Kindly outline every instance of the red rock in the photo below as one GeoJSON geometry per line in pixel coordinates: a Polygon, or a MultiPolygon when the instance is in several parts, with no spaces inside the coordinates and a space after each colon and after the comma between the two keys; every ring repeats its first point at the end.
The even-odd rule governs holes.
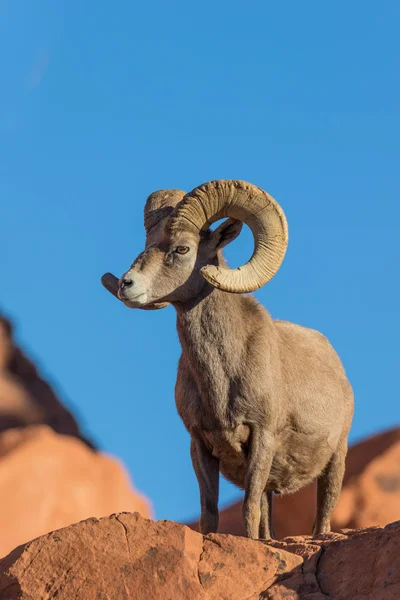
{"type": "Polygon", "coordinates": [[[159,599],[166,600],[218,598],[222,600],[242,600],[246,598],[257,597],[274,582],[285,569],[291,570],[301,563],[301,559],[292,554],[248,539],[219,536],[204,537],[185,526],[170,522],[156,522],[143,519],[136,514],[121,514],[99,521],[89,520],[40,538],[13,552],[0,563],[0,596],[6,594],[9,600],[16,598],[33,600],[48,597],[60,600],[111,598],[115,600],[126,598],[153,600],[159,599]]]}
{"type": "Polygon", "coordinates": [[[15,344],[13,339],[11,322],[0,316],[0,432],[15,427],[21,427],[34,424],[46,424],[59,433],[65,434],[80,438],[93,448],[91,443],[82,434],[73,416],[62,404],[51,387],[39,374],[35,366],[15,344]]]}
{"type": "Polygon", "coordinates": [[[32,426],[26,428],[9,430],[0,434],[0,494],[1,500],[0,523],[0,556],[3,556],[18,545],[43,534],[89,517],[100,517],[121,511],[138,511],[145,516],[151,516],[151,510],[147,501],[132,488],[127,474],[119,462],[104,454],[95,452],[80,440],[74,437],[57,434],[46,426],[32,426]]]}
{"type": "Polygon", "coordinates": [[[378,525],[383,526],[400,518],[400,440],[372,460],[365,467],[360,473],[349,480],[341,495],[335,514],[335,526],[340,528],[347,527],[352,528],[369,527],[378,525]]]}
{"type": "Polygon", "coordinates": [[[229,535],[214,535],[202,536],[185,526],[167,521],[156,522],[141,518],[138,514],[123,513],[99,520],[90,519],[41,537],[16,549],[0,562],[0,597],[9,600],[41,600],[45,598],[61,600],[259,600],[263,599],[342,600],[397,600],[400,596],[400,521],[384,529],[377,528],[323,536],[320,540],[299,537],[269,544],[229,535]]]}
{"type": "MultiPolygon", "coordinates": [[[[332,527],[334,531],[345,528],[359,528],[377,525],[383,526],[400,518],[400,428],[373,436],[351,447],[348,453],[346,464],[346,472],[342,492],[332,520],[332,527]]],[[[275,534],[278,539],[293,535],[307,534],[311,533],[316,507],[316,485],[315,483],[290,496],[274,496],[273,510],[275,534]]],[[[240,535],[245,535],[241,512],[241,501],[221,510],[219,532],[240,535]]],[[[188,525],[197,531],[199,525],[195,522],[188,525]]]]}

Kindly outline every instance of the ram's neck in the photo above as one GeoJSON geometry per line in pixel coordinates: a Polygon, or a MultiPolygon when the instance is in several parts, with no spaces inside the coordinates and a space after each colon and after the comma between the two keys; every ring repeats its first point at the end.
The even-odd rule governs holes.
{"type": "Polygon", "coordinates": [[[235,393],[235,386],[240,386],[243,372],[248,364],[251,353],[251,342],[254,335],[254,329],[269,325],[271,320],[268,314],[252,297],[226,293],[215,289],[194,303],[177,306],[177,327],[185,363],[197,385],[202,401],[219,422],[224,422],[232,412],[227,409],[235,393]]]}

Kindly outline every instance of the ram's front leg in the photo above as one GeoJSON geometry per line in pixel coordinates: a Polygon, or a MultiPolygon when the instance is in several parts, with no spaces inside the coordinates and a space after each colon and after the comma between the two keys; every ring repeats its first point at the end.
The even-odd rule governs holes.
{"type": "MultiPolygon", "coordinates": [[[[245,495],[243,505],[243,516],[248,538],[258,539],[260,533],[261,511],[261,505],[263,501],[263,510],[268,516],[269,510],[268,504],[269,498],[264,493],[268,480],[272,462],[274,450],[274,440],[270,433],[257,428],[253,428],[251,433],[245,482],[245,495]]],[[[270,539],[271,535],[269,519],[263,519],[262,535],[266,539],[270,539]]]]}
{"type": "Polygon", "coordinates": [[[199,486],[201,507],[200,526],[201,533],[205,534],[217,532],[219,519],[218,510],[219,482],[219,460],[211,454],[201,439],[196,437],[192,437],[191,442],[191,456],[193,465],[197,478],[199,486]]]}

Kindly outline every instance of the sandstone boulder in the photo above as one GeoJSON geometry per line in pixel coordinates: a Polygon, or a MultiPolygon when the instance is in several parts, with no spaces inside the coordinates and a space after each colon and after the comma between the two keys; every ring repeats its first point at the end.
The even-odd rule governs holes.
{"type": "Polygon", "coordinates": [[[271,544],[222,534],[202,536],[185,526],[167,521],[156,522],[141,518],[138,514],[121,513],[100,520],[90,519],[41,537],[16,549],[0,562],[0,597],[9,600],[40,600],[44,599],[71,600],[201,600],[259,600],[263,599],[344,600],[397,600],[400,596],[400,522],[388,527],[326,535],[319,540],[308,538],[292,538],[271,544]]]}
{"type": "MultiPolygon", "coordinates": [[[[346,472],[342,491],[338,505],[333,515],[332,526],[335,531],[344,528],[363,528],[373,526],[383,526],[400,518],[400,429],[394,429],[364,440],[349,449],[346,464],[346,472]]],[[[274,496],[273,509],[275,534],[278,539],[289,536],[307,534],[311,532],[316,508],[316,485],[315,483],[290,496],[274,496]]],[[[241,512],[243,503],[238,502],[221,510],[219,532],[240,535],[245,535],[241,512]]],[[[197,531],[198,525],[197,521],[188,525],[197,531]]]]}
{"type": "Polygon", "coordinates": [[[50,531],[66,526],[89,517],[100,517],[121,511],[137,511],[146,516],[151,516],[151,511],[148,502],[132,488],[129,478],[121,464],[113,458],[101,453],[95,452],[80,440],[74,437],[57,434],[50,428],[42,425],[9,430],[0,434],[0,494],[1,500],[0,523],[0,556],[3,556],[18,545],[50,531]]]}

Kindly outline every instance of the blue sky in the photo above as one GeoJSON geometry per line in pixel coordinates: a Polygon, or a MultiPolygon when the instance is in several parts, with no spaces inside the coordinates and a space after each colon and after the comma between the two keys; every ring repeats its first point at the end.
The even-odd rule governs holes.
{"type": "MultiPolygon", "coordinates": [[[[157,312],[129,311],[103,290],[99,280],[105,270],[121,274],[144,246],[142,208],[147,195],[158,188],[188,189],[215,178],[244,179],[266,189],[282,204],[289,222],[290,244],[283,266],[271,283],[255,294],[274,316],[316,328],[328,336],[342,358],[356,394],[356,410],[351,440],[399,423],[398,375],[400,352],[399,108],[400,102],[398,25],[400,5],[396,0],[338,2],[236,2],[130,2],[3,0],[0,4],[0,280],[0,308],[17,321],[19,338],[99,445],[124,460],[137,487],[152,499],[157,517],[181,520],[196,516],[199,508],[197,484],[189,458],[189,439],[174,407],[174,386],[179,349],[173,308],[157,312]]],[[[246,232],[227,249],[232,265],[250,257],[251,236],[246,232]]],[[[225,482],[221,490],[221,506],[239,496],[239,492],[225,482]]]]}

